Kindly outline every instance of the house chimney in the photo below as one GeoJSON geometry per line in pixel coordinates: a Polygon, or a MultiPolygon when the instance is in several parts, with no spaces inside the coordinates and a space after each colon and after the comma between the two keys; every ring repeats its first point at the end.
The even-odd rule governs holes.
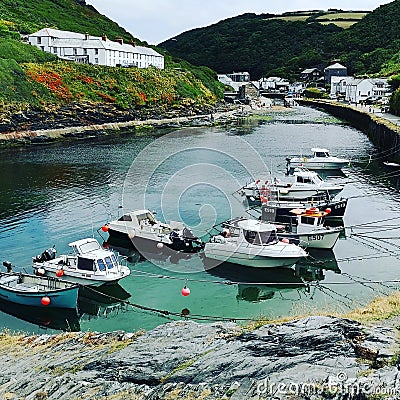
{"type": "Polygon", "coordinates": [[[105,41],[107,41],[107,37],[104,33],[102,36],[102,40],[105,41]]]}
{"type": "Polygon", "coordinates": [[[89,38],[89,34],[87,31],[85,34],[85,40],[88,40],[89,38]]]}
{"type": "Polygon", "coordinates": [[[117,38],[116,41],[120,44],[122,45],[123,43],[123,38],[117,38]]]}

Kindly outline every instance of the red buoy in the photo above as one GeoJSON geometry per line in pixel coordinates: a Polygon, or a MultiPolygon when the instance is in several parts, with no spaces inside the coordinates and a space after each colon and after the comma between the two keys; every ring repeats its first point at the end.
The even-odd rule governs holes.
{"type": "Polygon", "coordinates": [[[51,302],[50,298],[46,296],[44,296],[43,298],[42,296],[41,303],[44,306],[48,306],[51,302]]]}
{"type": "Polygon", "coordinates": [[[190,295],[190,289],[185,285],[183,289],[182,287],[181,293],[184,297],[185,295],[185,297],[190,295]]]}
{"type": "Polygon", "coordinates": [[[330,209],[332,208],[326,208],[325,212],[328,214],[330,214],[332,210],[330,209]]]}
{"type": "Polygon", "coordinates": [[[108,232],[109,228],[107,225],[103,225],[101,228],[103,232],[108,232]]]}
{"type": "Polygon", "coordinates": [[[56,275],[58,277],[62,277],[64,275],[64,271],[61,269],[59,270],[57,270],[56,275]]]}
{"type": "Polygon", "coordinates": [[[280,241],[287,244],[291,243],[290,242],[289,239],[285,238],[284,238],[280,241]]]}

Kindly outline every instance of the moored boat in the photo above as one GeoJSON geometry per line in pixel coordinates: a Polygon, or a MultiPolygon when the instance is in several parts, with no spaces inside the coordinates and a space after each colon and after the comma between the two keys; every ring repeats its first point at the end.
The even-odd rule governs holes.
{"type": "Polygon", "coordinates": [[[320,201],[333,198],[344,189],[344,186],[324,181],[316,172],[307,170],[303,168],[296,168],[293,174],[284,181],[275,178],[271,181],[264,181],[258,180],[246,185],[242,188],[241,193],[248,199],[249,203],[262,202],[264,199],[296,201],[320,201]]]}
{"type": "Polygon", "coordinates": [[[342,199],[329,201],[325,200],[309,202],[301,202],[279,201],[272,200],[262,203],[261,210],[261,220],[265,221],[282,222],[284,223],[289,222],[293,219],[293,215],[290,210],[297,209],[306,209],[314,207],[318,208],[321,211],[326,211],[329,213],[325,216],[325,220],[342,220],[345,214],[348,202],[347,198],[340,198],[342,199]]]}
{"type": "Polygon", "coordinates": [[[92,238],[86,238],[69,244],[72,250],[72,254],[56,256],[56,250],[52,248],[46,250],[40,255],[33,258],[33,269],[36,275],[56,277],[59,279],[78,283],[83,285],[98,286],[105,284],[112,284],[117,282],[121,279],[130,275],[130,269],[125,265],[121,265],[113,251],[102,248],[96,239],[92,238]]]}
{"type": "Polygon", "coordinates": [[[293,169],[299,167],[304,167],[308,169],[315,170],[339,170],[348,165],[350,161],[347,159],[331,156],[328,149],[324,148],[312,148],[313,156],[309,157],[305,157],[301,156],[286,159],[287,165],[288,170],[293,169]]]}
{"type": "Polygon", "coordinates": [[[181,222],[171,221],[168,223],[164,223],[157,220],[152,212],[148,210],[136,210],[124,214],[117,220],[111,221],[102,227],[103,231],[108,232],[110,239],[117,243],[119,239],[121,245],[133,245],[139,252],[154,252],[156,249],[161,250],[164,246],[174,251],[185,252],[191,253],[199,251],[204,246],[200,239],[193,235],[192,231],[181,222]]]}
{"type": "MultiPolygon", "coordinates": [[[[26,274],[18,272],[10,272],[4,273],[0,272],[0,298],[8,302],[26,306],[54,308],[66,308],[73,309],[77,307],[79,285],[68,282],[62,281],[52,277],[45,277],[26,274]]],[[[11,266],[9,262],[4,262],[3,265],[9,268],[11,266]]]]}
{"type": "Polygon", "coordinates": [[[305,248],[326,249],[332,249],[336,243],[343,228],[344,227],[334,227],[324,226],[324,219],[330,213],[326,211],[321,211],[317,208],[313,207],[308,209],[294,209],[290,211],[294,216],[290,222],[290,223],[275,225],[277,229],[277,234],[279,239],[286,239],[305,248]]]}
{"type": "Polygon", "coordinates": [[[279,241],[276,232],[276,228],[273,224],[269,224],[254,220],[239,217],[222,223],[222,229],[220,233],[211,237],[204,250],[206,257],[212,259],[224,262],[228,262],[251,267],[261,268],[290,267],[294,265],[299,259],[307,256],[306,252],[298,246],[279,241]]]}

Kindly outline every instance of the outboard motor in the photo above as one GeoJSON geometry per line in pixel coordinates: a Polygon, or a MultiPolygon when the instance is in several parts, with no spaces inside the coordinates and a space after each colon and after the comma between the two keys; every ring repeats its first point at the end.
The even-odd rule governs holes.
{"type": "Polygon", "coordinates": [[[33,257],[33,262],[40,262],[38,263],[49,261],[55,259],[56,255],[56,250],[53,246],[53,248],[46,249],[42,254],[38,255],[35,257],[33,257]]]}
{"type": "Polygon", "coordinates": [[[7,270],[8,273],[11,273],[12,269],[12,265],[10,261],[3,261],[3,265],[7,270]]]}

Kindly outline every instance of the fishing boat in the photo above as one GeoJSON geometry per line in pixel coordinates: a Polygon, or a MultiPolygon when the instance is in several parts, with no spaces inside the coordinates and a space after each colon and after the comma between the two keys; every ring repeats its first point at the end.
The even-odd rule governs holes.
{"type": "MultiPolygon", "coordinates": [[[[26,274],[18,272],[10,272],[4,273],[0,271],[0,299],[16,304],[35,307],[58,308],[76,309],[77,305],[79,286],[69,282],[61,281],[53,277],[45,277],[26,274]]],[[[11,266],[10,262],[6,261],[2,263],[10,271],[11,271],[11,266]]]]}
{"type": "Polygon", "coordinates": [[[307,253],[302,249],[294,244],[279,241],[277,235],[275,225],[266,223],[260,221],[239,217],[223,223],[221,232],[211,237],[209,242],[205,244],[204,252],[206,257],[210,259],[252,267],[259,268],[291,267],[301,258],[306,257],[307,253]]]}
{"type": "Polygon", "coordinates": [[[296,202],[272,200],[261,203],[261,220],[265,221],[280,222],[284,223],[291,222],[293,215],[290,210],[297,209],[307,209],[315,207],[322,211],[328,212],[324,219],[332,222],[335,220],[341,221],[344,217],[348,202],[347,198],[342,198],[338,200],[324,200],[309,202],[296,202]]]}
{"type": "Polygon", "coordinates": [[[40,255],[33,257],[33,269],[36,275],[56,277],[61,280],[64,280],[90,286],[99,286],[105,284],[113,284],[130,275],[130,269],[125,265],[120,264],[113,251],[102,248],[96,239],[92,238],[86,238],[69,244],[72,250],[70,254],[57,256],[55,247],[46,250],[40,255]]]}
{"type": "Polygon", "coordinates": [[[285,182],[275,178],[270,181],[265,181],[257,180],[243,187],[240,193],[247,198],[250,204],[254,203],[257,199],[261,201],[265,199],[297,201],[319,201],[333,198],[344,189],[344,185],[339,185],[325,181],[315,172],[302,168],[296,168],[292,175],[288,177],[285,182]]]}
{"type": "Polygon", "coordinates": [[[294,217],[289,223],[281,224],[275,224],[277,231],[277,235],[279,239],[286,239],[305,248],[326,249],[332,249],[336,243],[343,228],[344,227],[334,227],[324,226],[325,217],[330,213],[327,211],[321,211],[317,208],[313,207],[308,209],[294,209],[290,211],[294,217]]]}
{"type": "Polygon", "coordinates": [[[117,220],[112,221],[103,226],[102,230],[108,233],[111,239],[115,242],[119,240],[121,244],[132,245],[140,252],[152,252],[163,249],[164,246],[175,251],[186,252],[198,252],[203,246],[202,241],[197,237],[193,235],[192,231],[181,222],[171,221],[167,224],[157,220],[152,212],[148,210],[136,210],[124,214],[117,220]]]}
{"type": "Polygon", "coordinates": [[[290,158],[286,158],[288,170],[293,169],[299,167],[304,167],[308,169],[315,170],[337,170],[341,169],[349,164],[349,160],[347,159],[331,156],[328,149],[324,148],[312,148],[313,156],[307,157],[302,156],[290,158]]]}

